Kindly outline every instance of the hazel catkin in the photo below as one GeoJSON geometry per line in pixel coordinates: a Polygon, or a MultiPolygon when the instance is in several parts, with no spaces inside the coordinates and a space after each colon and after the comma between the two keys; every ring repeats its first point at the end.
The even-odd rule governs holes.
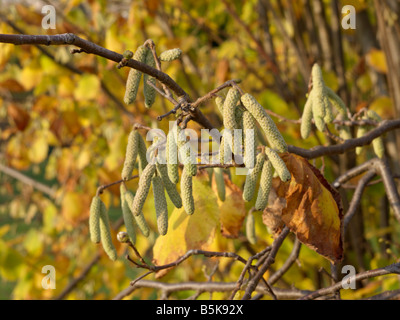
{"type": "Polygon", "coordinates": [[[154,203],[156,214],[157,225],[160,235],[166,235],[168,228],[168,211],[167,202],[165,196],[164,187],[162,179],[160,176],[154,176],[152,180],[154,203]]]}
{"type": "Polygon", "coordinates": [[[253,199],[256,188],[257,181],[260,173],[262,169],[264,163],[265,155],[264,153],[259,153],[256,159],[256,163],[253,169],[250,169],[248,174],[246,177],[243,190],[243,200],[247,202],[251,201],[253,199]]]}
{"type": "Polygon", "coordinates": [[[117,254],[116,249],[112,241],[111,231],[110,224],[108,216],[107,211],[103,210],[101,210],[100,215],[100,226],[101,242],[104,250],[108,256],[114,262],[117,258],[117,254]]]}
{"type": "Polygon", "coordinates": [[[132,130],[128,136],[128,140],[123,168],[121,176],[123,180],[128,180],[131,178],[134,167],[138,153],[139,145],[139,134],[137,130],[132,130]]]}
{"type": "Polygon", "coordinates": [[[256,201],[255,208],[256,210],[263,211],[267,205],[268,203],[268,199],[270,191],[272,185],[273,173],[273,167],[270,161],[265,159],[261,173],[260,182],[258,193],[256,201]]]}
{"type": "MultiPolygon", "coordinates": [[[[127,104],[131,104],[135,101],[137,94],[142,73],[142,72],[139,71],[135,69],[131,68],[129,72],[126,84],[126,88],[125,92],[124,101],[127,104]]],[[[143,46],[139,46],[135,53],[133,57],[134,60],[145,63],[146,56],[149,49],[146,47],[142,45],[143,46]]]]}
{"type": "Polygon", "coordinates": [[[139,178],[138,188],[135,195],[132,205],[132,212],[134,216],[138,216],[140,214],[144,204],[150,188],[153,175],[154,175],[156,169],[156,165],[154,164],[149,163],[143,171],[139,178]]]}
{"type": "Polygon", "coordinates": [[[92,201],[90,207],[89,224],[90,238],[93,243],[99,243],[101,239],[100,232],[100,215],[102,211],[106,212],[106,208],[104,204],[98,195],[97,195],[92,198],[92,201]]]}
{"type": "Polygon", "coordinates": [[[291,175],[285,163],[282,159],[278,154],[277,152],[270,148],[265,148],[265,153],[280,178],[283,182],[289,181],[291,179],[291,175]]]}
{"type": "Polygon", "coordinates": [[[195,208],[193,195],[192,176],[188,171],[187,166],[184,166],[181,177],[181,182],[180,184],[183,207],[188,215],[192,215],[194,212],[195,208]]]}

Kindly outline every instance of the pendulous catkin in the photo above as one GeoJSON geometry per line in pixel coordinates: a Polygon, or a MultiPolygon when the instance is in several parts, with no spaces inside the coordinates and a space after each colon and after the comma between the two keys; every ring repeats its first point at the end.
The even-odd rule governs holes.
{"type": "Polygon", "coordinates": [[[147,157],[147,147],[144,140],[140,134],[139,133],[138,140],[138,148],[139,166],[139,174],[141,174],[144,169],[147,165],[148,164],[147,157]]]}
{"type": "Polygon", "coordinates": [[[251,244],[255,244],[257,241],[255,230],[255,220],[254,216],[252,212],[249,212],[246,219],[246,236],[248,240],[251,244]]]}
{"type": "Polygon", "coordinates": [[[244,185],[243,194],[243,200],[247,202],[252,200],[254,196],[256,188],[258,178],[261,171],[262,170],[265,158],[265,154],[263,153],[259,153],[256,158],[256,163],[253,169],[250,169],[245,181],[244,185]]]}
{"type": "Polygon", "coordinates": [[[312,125],[313,112],[312,107],[312,99],[310,96],[313,93],[311,92],[306,102],[304,107],[303,114],[301,120],[301,128],[300,126],[301,135],[303,139],[307,139],[311,133],[312,125]]]}
{"type": "Polygon", "coordinates": [[[193,214],[195,209],[193,196],[192,175],[188,172],[187,171],[187,166],[184,166],[184,168],[182,172],[180,185],[182,201],[183,203],[183,207],[188,215],[192,215],[193,214]]]}
{"type": "MultiPolygon", "coordinates": [[[[149,74],[144,74],[143,77],[143,81],[144,85],[143,89],[145,100],[145,108],[149,108],[154,104],[156,96],[156,90],[152,86],[147,83],[148,81],[152,83],[154,85],[156,85],[156,80],[154,77],[147,75],[149,74]]],[[[155,63],[153,55],[151,51],[152,50],[148,50],[145,61],[146,64],[154,68],[155,68],[155,63]]]]}
{"type": "MultiPolygon", "coordinates": [[[[126,84],[126,88],[125,92],[124,101],[127,104],[131,104],[135,101],[137,94],[139,86],[142,73],[142,72],[132,68],[129,72],[126,84]]],[[[143,46],[139,46],[135,53],[133,57],[133,59],[143,63],[145,63],[147,53],[149,50],[148,48],[142,45],[143,46]]]]}
{"type": "Polygon", "coordinates": [[[276,124],[274,122],[270,117],[265,110],[257,101],[254,97],[247,93],[241,96],[241,101],[245,108],[252,114],[255,119],[260,125],[264,132],[270,146],[280,152],[287,152],[287,145],[283,137],[277,128],[276,124]]]}
{"type": "MultiPolygon", "coordinates": [[[[126,193],[129,192],[126,188],[125,184],[121,182],[120,189],[121,207],[123,215],[124,222],[129,239],[132,244],[135,244],[136,240],[135,224],[133,215],[129,207],[126,197],[126,193]]],[[[133,199],[133,193],[131,199],[132,201],[133,199]]]]}
{"type": "Polygon", "coordinates": [[[278,154],[274,150],[269,148],[265,148],[265,153],[280,178],[283,182],[289,181],[291,179],[291,175],[285,163],[278,154]]]}
{"type": "Polygon", "coordinates": [[[260,183],[257,197],[255,207],[256,210],[263,211],[267,205],[268,203],[268,199],[270,191],[272,185],[273,173],[273,167],[269,160],[265,160],[263,166],[260,179],[260,183]]]}
{"type": "Polygon", "coordinates": [[[162,181],[170,199],[176,208],[181,208],[182,206],[182,200],[180,195],[178,191],[177,192],[176,184],[173,183],[170,179],[168,173],[167,164],[163,164],[157,163],[156,165],[158,174],[159,174],[162,179],[162,181]]]}
{"type": "Polygon", "coordinates": [[[100,234],[100,215],[102,211],[107,212],[106,208],[104,204],[98,195],[97,195],[92,198],[90,209],[89,224],[90,238],[93,243],[99,243],[101,239],[100,234]]]}
{"type": "Polygon", "coordinates": [[[132,212],[133,212],[133,206],[135,195],[132,191],[128,190],[127,190],[125,194],[125,199],[134,218],[134,220],[139,228],[139,229],[144,236],[147,237],[149,236],[150,230],[148,225],[144,217],[144,215],[142,211],[139,212],[139,215],[135,216],[132,212]]]}
{"type": "MultiPolygon", "coordinates": [[[[372,142],[373,149],[375,153],[379,158],[383,158],[385,151],[384,142],[382,136],[375,138],[372,142]]],[[[382,119],[376,112],[372,110],[368,110],[367,113],[368,120],[369,119],[374,120],[378,122],[378,123],[382,121],[382,119]]]]}
{"type": "Polygon", "coordinates": [[[108,256],[114,262],[117,258],[117,254],[116,249],[112,241],[111,230],[108,216],[107,211],[103,210],[101,210],[100,215],[100,226],[101,242],[104,250],[108,256]]]}
{"type": "Polygon", "coordinates": [[[128,180],[131,178],[134,167],[138,153],[139,145],[139,136],[140,136],[137,130],[132,130],[129,135],[128,137],[128,141],[126,149],[126,153],[123,167],[122,174],[121,175],[123,180],[128,180]]]}
{"type": "Polygon", "coordinates": [[[177,184],[179,181],[179,165],[178,158],[177,135],[177,126],[174,126],[167,136],[166,149],[166,154],[167,166],[168,176],[172,183],[177,184]]]}
{"type": "Polygon", "coordinates": [[[182,53],[181,49],[177,48],[173,48],[175,49],[172,49],[162,52],[159,57],[160,61],[162,61],[169,62],[174,60],[179,59],[182,53]]]}
{"type": "Polygon", "coordinates": [[[138,188],[136,192],[136,194],[133,201],[131,209],[134,216],[138,216],[141,212],[149,191],[151,184],[152,178],[154,174],[156,169],[156,165],[151,163],[146,166],[146,167],[142,172],[139,178],[138,188]]]}
{"type": "Polygon", "coordinates": [[[167,203],[165,195],[163,182],[161,176],[155,176],[152,180],[154,203],[156,214],[157,224],[158,230],[160,235],[166,235],[168,228],[168,210],[167,203]]]}

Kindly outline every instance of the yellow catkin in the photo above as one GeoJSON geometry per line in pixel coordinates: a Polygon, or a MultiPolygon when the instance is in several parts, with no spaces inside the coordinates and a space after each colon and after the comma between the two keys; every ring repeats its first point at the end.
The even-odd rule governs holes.
{"type": "Polygon", "coordinates": [[[311,133],[312,125],[313,112],[312,109],[312,97],[309,96],[305,104],[301,120],[301,125],[300,129],[301,135],[303,139],[307,139],[311,133]]]}
{"type": "Polygon", "coordinates": [[[169,179],[175,184],[177,184],[179,180],[179,170],[178,153],[178,149],[176,139],[177,139],[176,135],[176,131],[177,131],[176,127],[173,127],[172,131],[169,132],[167,136],[166,149],[166,156],[168,175],[169,179]]]}
{"type": "Polygon", "coordinates": [[[108,215],[106,211],[102,210],[101,209],[100,216],[100,226],[101,242],[104,250],[108,256],[114,262],[117,258],[117,254],[116,249],[112,241],[111,230],[108,215]]]}
{"type": "Polygon", "coordinates": [[[249,111],[243,111],[243,126],[244,144],[243,142],[244,148],[244,163],[246,168],[250,169],[254,168],[256,156],[257,139],[256,138],[256,122],[254,118],[249,111]]]}
{"type": "MultiPolygon", "coordinates": [[[[124,102],[127,104],[131,104],[135,101],[137,94],[142,73],[142,72],[139,71],[135,69],[131,68],[129,72],[126,85],[126,89],[124,98],[124,102]]],[[[144,46],[139,46],[135,53],[133,57],[133,59],[143,63],[145,63],[146,56],[149,49],[144,46]]]]}
{"type": "Polygon", "coordinates": [[[156,214],[157,225],[160,235],[166,235],[168,228],[168,210],[167,203],[165,195],[163,182],[161,176],[155,176],[152,180],[154,203],[156,214]]]}
{"type": "Polygon", "coordinates": [[[265,153],[280,178],[283,182],[289,181],[291,179],[291,175],[288,169],[287,168],[285,163],[280,157],[274,150],[269,148],[265,148],[265,153]]]}
{"type": "Polygon", "coordinates": [[[272,185],[273,173],[273,167],[269,160],[265,160],[262,170],[260,180],[260,184],[256,201],[255,208],[256,210],[263,211],[267,205],[268,203],[268,199],[270,191],[272,185]]]}
{"type": "Polygon", "coordinates": [[[257,241],[255,230],[255,220],[254,216],[252,212],[251,212],[247,215],[246,222],[246,236],[248,240],[251,244],[255,244],[257,241]]]}
{"type": "Polygon", "coordinates": [[[195,208],[193,195],[192,176],[188,171],[187,173],[187,166],[184,166],[181,177],[181,182],[180,184],[182,201],[183,203],[183,207],[188,215],[192,215],[194,212],[195,208]]]}
{"type": "MultiPolygon", "coordinates": [[[[124,222],[129,239],[132,244],[135,244],[136,240],[135,224],[134,220],[133,215],[129,207],[126,197],[126,193],[132,191],[127,190],[125,185],[123,182],[120,186],[121,210],[122,209],[123,216],[124,222]]],[[[133,193],[131,199],[133,200],[133,193]]]]}
{"type": "Polygon", "coordinates": [[[270,146],[280,152],[287,152],[287,145],[284,139],[273,120],[270,117],[265,110],[257,101],[254,97],[247,93],[241,96],[241,98],[243,105],[253,116],[260,125],[264,132],[270,146]]]}
{"type": "Polygon", "coordinates": [[[99,243],[101,239],[100,234],[100,215],[101,211],[106,211],[106,207],[98,195],[93,197],[90,208],[89,224],[90,238],[93,243],[99,243]]]}
{"type": "Polygon", "coordinates": [[[158,163],[156,165],[158,174],[162,177],[162,181],[170,199],[176,208],[181,208],[182,206],[182,200],[180,195],[178,191],[177,192],[176,184],[173,183],[170,179],[168,174],[167,165],[158,163]]]}
{"type": "Polygon", "coordinates": [[[139,145],[139,134],[137,130],[132,130],[129,135],[128,137],[128,141],[126,149],[125,159],[121,176],[123,180],[128,180],[131,178],[134,167],[138,153],[139,145]]]}
{"type": "Polygon", "coordinates": [[[256,159],[256,163],[253,169],[250,169],[248,174],[246,178],[243,190],[243,200],[247,202],[252,200],[254,196],[256,188],[258,178],[261,171],[264,163],[265,155],[264,153],[259,153],[261,154],[258,154],[256,159]]]}
{"type": "Polygon", "coordinates": [[[159,59],[162,61],[169,62],[180,58],[182,53],[181,49],[177,48],[175,48],[163,52],[160,54],[159,59]]]}
{"type": "MultiPolygon", "coordinates": [[[[143,81],[144,85],[143,89],[145,100],[145,108],[149,108],[154,104],[156,96],[156,90],[152,86],[148,84],[148,80],[149,81],[154,85],[156,85],[156,80],[155,78],[148,75],[149,74],[144,74],[143,77],[143,81]]],[[[152,50],[148,50],[146,57],[145,63],[150,66],[154,68],[155,68],[155,63],[153,55],[151,51],[152,50]]]]}
{"type": "Polygon", "coordinates": [[[215,179],[217,190],[218,197],[221,201],[225,201],[226,194],[226,190],[223,172],[223,169],[221,168],[216,167],[213,171],[214,171],[215,179]]]}
{"type": "Polygon", "coordinates": [[[156,165],[149,163],[143,171],[139,178],[138,188],[136,192],[132,206],[132,212],[134,216],[138,216],[141,212],[149,191],[151,184],[152,178],[154,174],[156,169],[156,165]]]}
{"type": "Polygon", "coordinates": [[[137,216],[133,215],[133,205],[135,197],[135,195],[132,191],[128,190],[127,190],[125,194],[125,199],[134,218],[134,221],[143,235],[148,238],[150,230],[148,225],[145,219],[142,211],[141,210],[137,216]]]}

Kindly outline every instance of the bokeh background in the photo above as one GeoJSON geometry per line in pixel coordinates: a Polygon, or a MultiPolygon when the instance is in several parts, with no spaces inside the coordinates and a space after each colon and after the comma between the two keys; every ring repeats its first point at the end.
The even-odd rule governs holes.
{"type": "MultiPolygon", "coordinates": [[[[129,286],[130,281],[145,272],[132,267],[123,257],[127,248],[116,243],[120,258],[115,262],[110,261],[101,249],[89,241],[87,224],[91,199],[100,185],[119,180],[124,158],[127,138],[133,122],[167,130],[167,121],[157,122],[156,117],[172,108],[168,101],[158,96],[154,106],[149,110],[144,107],[144,96],[140,93],[135,104],[127,107],[123,101],[128,68],[117,69],[115,63],[93,55],[70,53],[70,46],[38,47],[31,45],[17,46],[0,44],[0,299],[110,299],[129,286]],[[44,265],[53,265],[56,271],[56,290],[44,290],[41,285],[44,275],[41,271],[44,265]]],[[[303,110],[311,67],[317,61],[322,68],[325,82],[341,96],[353,113],[367,106],[386,119],[398,118],[400,111],[400,4],[396,1],[275,0],[223,1],[204,0],[90,1],[73,0],[47,1],[2,1],[0,7],[0,33],[47,34],[72,33],[119,53],[128,49],[133,51],[147,39],[155,41],[157,52],[178,47],[184,52],[181,60],[163,64],[163,69],[195,99],[203,95],[229,79],[241,79],[241,88],[255,96],[264,107],[289,119],[298,120],[303,110]],[[356,30],[343,30],[341,8],[348,3],[356,8],[356,30]],[[45,30],[41,27],[43,6],[49,4],[56,8],[56,29],[45,30]]],[[[399,259],[400,227],[393,219],[381,183],[367,189],[360,208],[350,226],[345,245],[345,264],[354,265],[359,272],[389,264],[399,259]]],[[[330,279],[320,268],[329,269],[329,262],[304,246],[298,261],[280,281],[279,286],[289,288],[293,283],[298,289],[313,290],[330,284],[330,279]]],[[[256,220],[258,242],[253,246],[246,240],[243,227],[237,239],[221,239],[217,249],[236,252],[245,258],[261,250],[273,240],[259,215],[256,220]]],[[[175,282],[205,281],[216,260],[193,257],[157,281],[175,282]]],[[[353,153],[314,162],[317,167],[323,167],[326,178],[331,182],[342,172],[374,156],[368,148],[357,158],[353,153]]],[[[344,290],[343,297],[358,299],[400,288],[398,276],[387,276],[360,283],[360,291],[344,290]]],[[[331,143],[323,134],[318,134],[301,141],[298,124],[274,118],[287,143],[306,148],[331,143]]],[[[152,230],[149,238],[137,237],[137,248],[147,260],[151,261],[153,247],[157,237],[154,209],[150,198],[144,211],[152,230]]],[[[219,264],[212,280],[230,282],[238,280],[242,266],[230,260],[219,264]]],[[[111,222],[118,226],[121,218],[118,185],[107,190],[102,197],[109,209],[111,222]]],[[[399,137],[391,133],[386,136],[387,152],[395,169],[399,169],[399,137]]],[[[223,125],[214,101],[202,106],[202,111],[217,128],[223,125]]],[[[161,293],[152,288],[139,288],[127,299],[157,299],[161,293]]],[[[282,266],[294,243],[286,241],[273,267],[282,266]]],[[[198,298],[227,298],[227,293],[203,293],[198,298]]],[[[191,296],[193,291],[172,293],[171,298],[182,299],[191,296]]],[[[345,208],[353,192],[351,185],[343,194],[345,208]]],[[[128,186],[135,190],[138,182],[132,181],[128,186]]],[[[243,180],[233,180],[240,187],[243,180]]]]}

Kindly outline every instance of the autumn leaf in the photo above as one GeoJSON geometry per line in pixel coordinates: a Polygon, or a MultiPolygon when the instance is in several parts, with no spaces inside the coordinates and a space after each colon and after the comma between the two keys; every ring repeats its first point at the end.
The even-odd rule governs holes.
{"type": "MultiPolygon", "coordinates": [[[[168,226],[169,224],[167,235],[158,237],[153,248],[153,262],[157,265],[164,265],[173,262],[183,255],[189,250],[194,249],[208,250],[215,237],[217,228],[219,225],[219,215],[217,199],[211,188],[206,182],[207,178],[203,175],[197,176],[193,181],[193,191],[195,206],[195,211],[193,215],[188,215],[183,208],[177,209],[176,207],[169,217],[168,226]]],[[[157,272],[156,277],[159,278],[165,275],[169,269],[165,269],[157,272]]]]}
{"type": "MultiPolygon", "coordinates": [[[[221,231],[222,235],[228,238],[238,238],[240,230],[247,212],[245,208],[245,204],[242,197],[242,193],[241,189],[234,184],[226,175],[224,175],[225,189],[226,195],[226,199],[224,202],[217,198],[220,213],[219,218],[221,225],[221,231]]],[[[217,187],[215,181],[215,176],[214,174],[212,184],[212,188],[215,194],[217,193],[217,187]]]]}
{"type": "Polygon", "coordinates": [[[342,208],[339,195],[337,191],[331,187],[322,174],[305,159],[299,156],[285,152],[281,156],[292,175],[292,179],[286,183],[275,177],[273,183],[273,187],[276,192],[277,197],[270,207],[269,205],[264,212],[263,222],[268,226],[268,222],[270,223],[269,228],[274,223],[278,231],[281,226],[279,222],[279,214],[283,223],[293,232],[294,232],[300,241],[332,262],[340,262],[343,256],[342,229],[342,208]],[[274,214],[275,221],[268,221],[270,213],[274,214]]]}
{"type": "Polygon", "coordinates": [[[23,109],[15,104],[9,104],[7,108],[7,110],[9,117],[11,117],[15,124],[18,129],[18,130],[23,131],[28,126],[30,119],[28,112],[23,109]]]}

